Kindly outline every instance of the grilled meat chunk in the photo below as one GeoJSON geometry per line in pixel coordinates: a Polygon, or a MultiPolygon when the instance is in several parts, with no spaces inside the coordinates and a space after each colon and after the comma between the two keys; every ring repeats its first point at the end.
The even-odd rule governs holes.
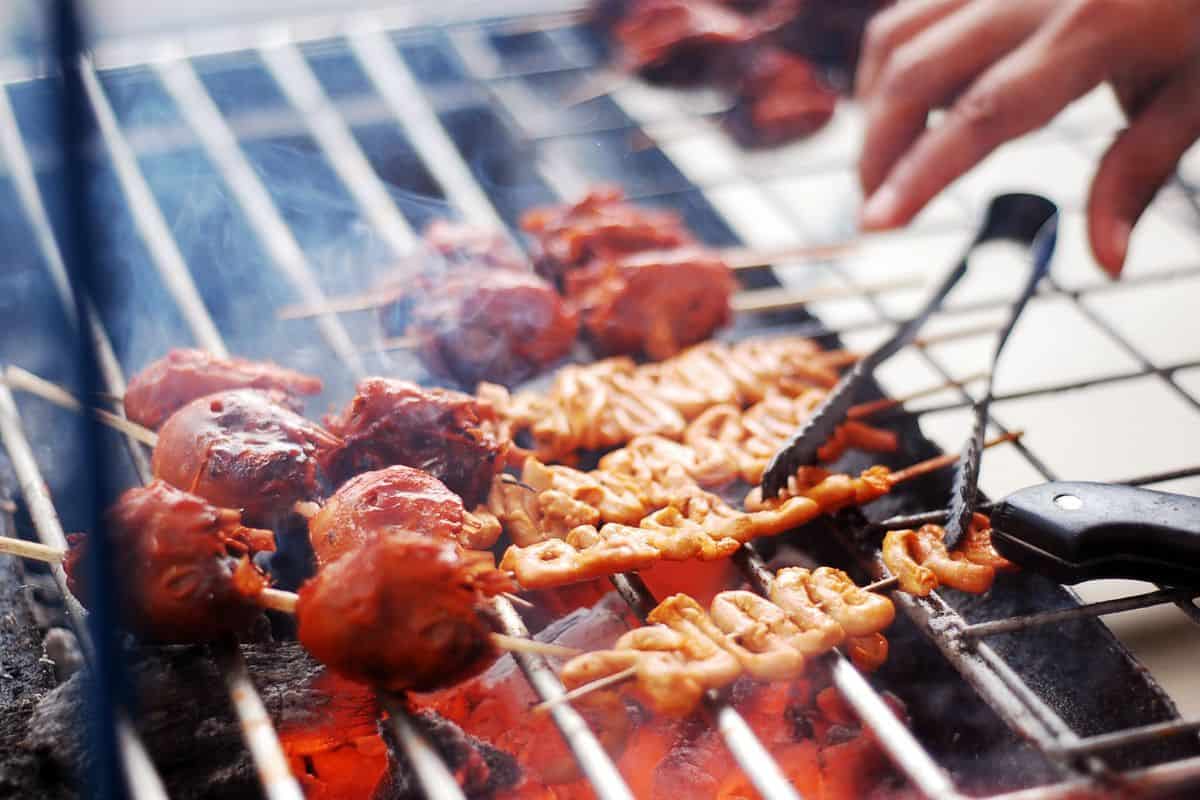
{"type": "Polygon", "coordinates": [[[696,246],[663,251],[646,251],[613,260],[599,260],[586,269],[572,272],[566,281],[566,293],[579,308],[583,327],[598,350],[605,354],[644,354],[655,360],[661,360],[708,338],[731,319],[730,298],[737,287],[731,269],[716,253],[696,246]]]}
{"type": "Polygon", "coordinates": [[[464,546],[478,548],[490,546],[499,534],[499,524],[487,525],[492,541],[483,533],[484,524],[478,516],[467,513],[460,498],[432,475],[406,466],[396,465],[358,475],[341,486],[308,522],[309,536],[319,567],[324,567],[359,546],[372,536],[381,533],[411,533],[458,542],[464,546]]]}
{"type": "Polygon", "coordinates": [[[485,669],[497,656],[486,620],[477,606],[485,597],[513,588],[507,578],[492,567],[490,555],[462,550],[451,542],[433,540],[416,534],[373,535],[370,539],[320,571],[300,588],[297,612],[299,641],[319,660],[342,677],[384,689],[427,691],[453,684],[485,669]]]}
{"type": "Polygon", "coordinates": [[[578,316],[548,282],[534,274],[474,267],[460,268],[409,292],[405,301],[411,303],[403,334],[415,339],[417,355],[432,373],[452,379],[461,386],[473,389],[481,380],[511,386],[533,377],[562,358],[572,349],[578,330],[578,316]]]}
{"type": "MultiPolygon", "coordinates": [[[[157,480],[144,487],[133,488],[123,493],[106,517],[123,627],[145,639],[167,643],[209,642],[225,634],[243,631],[260,611],[253,599],[267,586],[267,579],[248,559],[254,552],[274,550],[273,533],[242,526],[240,512],[208,504],[204,499],[157,480]]],[[[87,536],[75,535],[65,564],[70,590],[86,604],[91,596],[85,573],[87,536]]]]}
{"type": "Polygon", "coordinates": [[[763,46],[755,49],[746,60],[746,68],[739,78],[736,89],[737,101],[725,118],[726,128],[739,143],[747,147],[772,147],[807,136],[824,127],[832,119],[838,96],[820,77],[809,62],[779,48],[763,46]]]}
{"type": "Polygon", "coordinates": [[[170,416],[161,428],[152,459],[153,476],[198,495],[217,506],[240,509],[248,523],[270,528],[290,514],[295,502],[321,496],[325,490],[327,461],[340,441],[321,426],[276,403],[259,390],[240,389],[216,393],[194,400],[170,416]]]}
{"type": "Polygon", "coordinates": [[[588,265],[597,259],[610,260],[641,251],[667,249],[695,243],[678,214],[670,211],[647,209],[625,202],[622,189],[611,186],[596,186],[577,203],[536,208],[524,213],[520,226],[535,239],[535,269],[542,275],[561,287],[567,273],[588,265]]]}
{"type": "Polygon", "coordinates": [[[195,399],[224,390],[246,388],[279,391],[282,402],[298,396],[319,394],[323,388],[320,379],[270,363],[230,357],[221,357],[201,350],[180,348],[171,350],[162,358],[148,365],[131,379],[124,398],[125,415],[132,421],[155,430],[173,413],[195,399]]]}
{"type": "Polygon", "coordinates": [[[728,68],[727,61],[741,47],[753,41],[761,31],[753,19],[719,3],[700,0],[639,0],[613,29],[626,68],[651,82],[671,85],[692,86],[712,79],[728,68]]]}
{"type": "Polygon", "coordinates": [[[331,456],[331,472],[338,484],[360,473],[397,464],[422,470],[432,475],[461,497],[466,507],[474,507],[486,501],[493,477],[502,467],[509,442],[497,433],[497,420],[491,406],[463,393],[439,389],[425,389],[409,382],[373,377],[359,382],[355,397],[341,413],[326,418],[327,427],[343,441],[331,456]]]}

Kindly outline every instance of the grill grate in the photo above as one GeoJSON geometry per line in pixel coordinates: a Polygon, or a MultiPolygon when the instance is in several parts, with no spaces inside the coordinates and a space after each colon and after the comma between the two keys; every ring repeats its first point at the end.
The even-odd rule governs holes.
{"type": "MultiPolygon", "coordinates": [[[[254,137],[303,138],[349,201],[344,213],[367,224],[365,269],[411,249],[415,224],[436,209],[416,208],[392,186],[430,192],[363,143],[371,126],[400,127],[400,148],[450,206],[475,223],[514,222],[521,208],[578,192],[594,179],[619,176],[635,197],[676,206],[716,244],[733,244],[742,233],[764,246],[838,237],[778,193],[754,188],[761,179],[821,180],[829,164],[801,158],[781,172],[770,157],[733,157],[707,165],[707,177],[687,151],[697,137],[711,144],[714,103],[655,94],[647,114],[641,87],[622,87],[613,97],[570,112],[545,112],[546,98],[561,98],[594,71],[601,54],[588,37],[568,25],[548,32],[512,34],[511,17],[546,4],[505,4],[509,19],[478,22],[479,4],[450,4],[440,20],[423,19],[408,10],[357,18],[349,25],[318,19],[286,27],[225,32],[203,41],[170,41],[165,47],[116,49],[97,55],[102,70],[138,65],[152,51],[154,77],[180,118],[176,139],[195,149],[243,213],[247,233],[260,245],[262,266],[284,280],[263,279],[272,300],[320,301],[326,282],[366,284],[370,275],[353,266],[329,276],[312,268],[315,258],[291,211],[264,179],[265,161],[254,137]],[[282,119],[264,124],[217,102],[219,79],[205,55],[241,49],[249,51],[252,68],[282,95],[282,119]],[[379,101],[356,108],[312,64],[331,47],[379,101]],[[745,201],[783,223],[773,232],[739,223],[736,206],[745,201]],[[451,91],[427,65],[435,54],[455,77],[451,91]],[[630,150],[631,136],[655,146],[630,150]]],[[[1157,592],[1130,600],[972,624],[937,595],[924,601],[902,596],[899,604],[1002,718],[1056,763],[1060,781],[1036,796],[1059,796],[1109,772],[1099,752],[1200,728],[1200,720],[1175,720],[1081,738],[982,638],[1063,620],[1170,602],[1200,618],[1192,599],[1177,592],[1157,592]]],[[[150,157],[133,146],[141,126],[122,118],[115,85],[86,65],[85,78],[110,163],[137,234],[177,317],[179,338],[223,353],[222,323],[228,298],[182,255],[196,250],[168,220],[179,199],[155,195],[150,157]]],[[[1177,376],[1200,365],[1196,357],[1165,363],[1137,346],[1088,301],[1114,289],[1052,282],[1040,294],[1068,302],[1128,354],[1136,369],[1084,380],[1053,383],[998,395],[991,423],[1004,431],[1005,403],[1140,380],[1159,381],[1195,413],[1200,403],[1177,376]]],[[[817,304],[834,329],[811,320],[767,316],[749,323],[821,335],[836,332],[867,337],[886,330],[904,316],[902,293],[867,292],[871,276],[854,264],[830,263],[800,275],[786,268],[776,271],[788,283],[825,281],[860,292],[852,314],[832,303],[817,304]]],[[[950,778],[851,665],[834,656],[833,679],[913,785],[932,798],[956,795],[950,778]]],[[[6,166],[57,292],[70,296],[61,259],[10,99],[32,84],[14,84],[0,95],[0,139],[6,166]]],[[[374,358],[354,342],[378,342],[378,334],[327,315],[297,339],[299,355],[340,379],[367,373],[374,358]]],[[[109,392],[123,391],[120,363],[140,363],[158,352],[130,352],[145,341],[105,302],[83,322],[96,345],[109,392]],[[114,350],[104,327],[127,333],[114,350]]],[[[715,717],[739,763],[765,797],[794,797],[759,741],[731,707],[720,707],[715,717]]],[[[610,760],[575,711],[560,704],[554,719],[601,797],[630,796],[610,760]]],[[[460,796],[449,774],[400,713],[392,714],[397,733],[431,797],[460,796]]],[[[1200,758],[1191,757],[1123,773],[1125,782],[1151,790],[1200,779],[1200,758]]],[[[543,701],[561,695],[562,685],[543,658],[524,654],[516,660],[543,701]]],[[[637,576],[623,576],[614,582],[635,609],[646,610],[656,602],[637,576]]],[[[1200,265],[1131,277],[1122,287],[1159,284],[1200,275],[1200,265]]],[[[917,413],[930,418],[966,411],[974,397],[967,388],[917,413]]],[[[1022,443],[1017,449],[1034,474],[1047,481],[1059,477],[1043,451],[1022,443]]],[[[925,371],[946,380],[958,375],[930,346],[914,349],[925,371]]],[[[1006,298],[984,294],[941,315],[943,319],[1002,307],[1006,298]]],[[[262,772],[280,746],[267,725],[265,739],[247,740],[262,772]]],[[[253,691],[234,650],[226,654],[229,688],[253,691]]],[[[758,554],[748,549],[738,560],[759,591],[766,588],[758,554]]],[[[498,609],[510,635],[529,635],[515,609],[502,599],[498,609]]],[[[15,461],[23,437],[13,405],[4,441],[15,461]]],[[[1187,214],[1200,214],[1193,188],[1181,185],[1172,190],[1187,214]]],[[[1199,475],[1197,467],[1170,467],[1153,482],[1199,475]]],[[[963,202],[954,221],[931,224],[936,232],[953,231],[972,208],[963,202]]],[[[36,462],[28,460],[21,484],[39,483],[36,462]]],[[[134,445],[134,472],[145,474],[145,455],[134,445]]],[[[744,275],[747,285],[768,285],[770,275],[744,275]]],[[[839,145],[830,142],[823,156],[837,162],[839,145]]],[[[877,573],[879,564],[868,558],[863,567],[877,573]]],[[[400,711],[393,698],[384,698],[388,710],[400,711]]]]}

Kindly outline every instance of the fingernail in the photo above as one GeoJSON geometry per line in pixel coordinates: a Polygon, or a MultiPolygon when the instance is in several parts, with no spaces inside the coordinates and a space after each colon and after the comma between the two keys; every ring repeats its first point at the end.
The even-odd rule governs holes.
{"type": "Polygon", "coordinates": [[[865,230],[874,230],[891,227],[899,209],[899,195],[890,185],[884,184],[869,197],[861,212],[860,225],[865,230]]]}
{"type": "Polygon", "coordinates": [[[1119,279],[1127,254],[1132,232],[1132,226],[1126,221],[1116,221],[1113,226],[1110,238],[1111,257],[1108,263],[1103,264],[1104,270],[1112,280],[1119,279]]]}

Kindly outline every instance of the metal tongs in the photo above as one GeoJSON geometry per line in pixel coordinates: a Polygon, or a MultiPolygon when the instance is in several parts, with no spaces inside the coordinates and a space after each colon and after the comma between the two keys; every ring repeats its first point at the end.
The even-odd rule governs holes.
{"type": "MultiPolygon", "coordinates": [[[[1050,199],[1036,194],[1012,193],[996,196],[990,203],[978,232],[954,268],[949,272],[918,314],[905,322],[893,336],[854,365],[795,435],[775,454],[763,475],[761,485],[764,498],[776,498],[799,467],[815,463],[818,449],[832,437],[855,401],[857,391],[882,363],[913,341],[922,326],[940,308],[949,294],[968,271],[971,256],[980,245],[999,240],[1011,241],[1029,248],[1033,265],[1030,275],[999,338],[994,358],[998,357],[1021,312],[1048,269],[1056,241],[1058,208],[1050,199]]],[[[958,464],[951,514],[957,516],[960,531],[969,520],[974,504],[979,457],[992,389],[992,379],[989,375],[985,396],[976,407],[976,426],[958,464]]],[[[947,545],[951,544],[948,530],[947,545]]]]}

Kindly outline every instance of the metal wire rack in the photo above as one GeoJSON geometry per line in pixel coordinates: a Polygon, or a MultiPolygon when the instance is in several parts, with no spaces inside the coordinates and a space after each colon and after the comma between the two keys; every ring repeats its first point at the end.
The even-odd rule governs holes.
{"type": "MultiPolygon", "coordinates": [[[[588,113],[539,113],[546,92],[562,93],[595,72],[602,54],[572,27],[521,34],[522,14],[544,14],[547,4],[517,2],[491,17],[479,3],[443,3],[437,18],[411,7],[351,18],[314,18],[286,25],[108,47],[82,68],[104,148],[102,158],[112,171],[131,222],[179,319],[180,336],[214,352],[226,352],[219,295],[198,284],[146,169],[146,155],[172,141],[200,151],[244,218],[245,229],[261,249],[262,263],[282,277],[288,296],[319,304],[331,277],[314,268],[312,254],[249,152],[249,142],[272,136],[303,137],[323,162],[371,236],[394,258],[411,251],[422,211],[397,201],[392,170],[362,144],[364,127],[394,128],[447,205],[472,222],[511,228],[519,211],[533,202],[574,195],[596,178],[632,174],[631,195],[681,206],[688,215],[716,215],[706,197],[759,179],[752,169],[730,170],[710,180],[696,179],[672,162],[673,139],[711,125],[720,104],[655,106],[648,115],[622,90],[588,113]],[[205,58],[233,51],[251,60],[282,97],[282,118],[223,108],[205,58]],[[145,68],[178,115],[149,134],[122,118],[103,76],[129,66],[145,68]],[[489,170],[475,161],[480,150],[464,144],[464,125],[479,124],[474,141],[501,132],[525,158],[540,191],[485,181],[489,170]],[[330,49],[362,80],[352,92],[342,92],[312,65],[330,49]],[[454,74],[453,86],[439,85],[425,59],[454,74]],[[628,149],[630,136],[642,137],[647,145],[628,149]],[[577,157],[585,142],[595,159],[577,157]],[[499,48],[498,36],[519,45],[499,48]],[[630,161],[614,171],[614,157],[630,161]]],[[[1166,589],[1127,599],[970,624],[944,599],[897,596],[898,604],[1000,716],[1056,765],[1059,781],[1005,797],[1060,797],[1107,780],[1154,793],[1200,781],[1200,756],[1114,774],[1101,754],[1130,744],[1200,730],[1200,719],[1173,720],[1081,738],[983,639],[1074,619],[1173,602],[1200,620],[1191,592],[1166,589]]],[[[26,84],[22,66],[0,64],[0,80],[11,81],[0,94],[0,153],[38,247],[61,298],[69,298],[66,273],[36,177],[36,164],[46,156],[26,141],[10,98],[26,84]]],[[[913,786],[930,798],[960,796],[950,777],[847,660],[832,655],[834,682],[913,786]]],[[[1165,364],[1145,354],[1083,300],[1106,287],[1070,287],[1051,281],[1041,294],[1066,299],[1117,341],[1137,365],[1135,370],[997,395],[997,403],[1140,379],[1160,381],[1196,412],[1200,404],[1175,377],[1200,359],[1165,364]]],[[[266,795],[274,799],[300,795],[236,647],[220,655],[266,795]]],[[[42,536],[57,544],[62,532],[11,394],[0,386],[1,430],[42,536]]],[[[764,798],[796,797],[795,791],[737,711],[714,700],[714,717],[737,761],[764,798]]],[[[632,796],[584,720],[567,705],[556,705],[553,719],[600,798],[632,796]]],[[[316,319],[310,358],[334,359],[339,379],[368,375],[371,337],[330,313],[316,319]]],[[[835,261],[821,269],[860,297],[869,314],[832,328],[813,321],[792,329],[815,334],[884,331],[902,317],[884,292],[868,292],[863,276],[835,261]]],[[[446,768],[415,732],[396,698],[383,698],[396,734],[431,797],[462,796],[446,768]]],[[[108,392],[123,394],[121,362],[105,329],[104,311],[89,301],[82,325],[96,349],[108,392]]],[[[552,700],[564,691],[552,668],[539,656],[521,654],[517,661],[541,700],[552,700]]],[[[128,734],[133,795],[165,796],[142,749],[128,734]]],[[[644,614],[656,601],[637,576],[620,576],[613,582],[635,610],[644,614]]],[[[755,550],[745,547],[737,562],[753,586],[766,592],[770,578],[755,550]]],[[[797,236],[812,238],[800,213],[778,195],[769,195],[773,213],[790,222],[797,236]]],[[[516,609],[502,598],[497,609],[509,635],[529,635],[516,609]]],[[[1155,284],[1200,274],[1200,265],[1135,277],[1135,283],[1155,284]]],[[[1020,455],[1047,481],[1059,477],[1040,453],[1019,444],[1020,455]]],[[[922,410],[930,415],[965,408],[973,399],[965,387],[954,398],[922,410]]],[[[1000,306],[1004,300],[987,298],[947,310],[946,316],[1000,306]]],[[[148,476],[145,453],[132,441],[129,446],[136,476],[148,476]]],[[[935,375],[954,377],[927,348],[916,349],[935,375]]],[[[1193,187],[1174,188],[1191,212],[1200,215],[1193,187]]],[[[1158,480],[1200,474],[1188,466],[1158,480]]],[[[798,163],[794,175],[813,174],[813,163],[798,163]]],[[[747,274],[747,285],[763,285],[769,276],[747,274]]],[[[867,557],[863,567],[879,576],[879,561],[867,557]]]]}

